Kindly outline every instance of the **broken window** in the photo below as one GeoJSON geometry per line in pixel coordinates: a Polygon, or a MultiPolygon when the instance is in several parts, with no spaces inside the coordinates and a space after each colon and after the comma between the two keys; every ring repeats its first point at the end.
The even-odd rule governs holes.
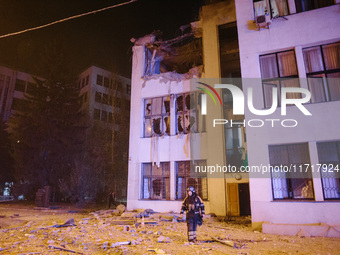
{"type": "Polygon", "coordinates": [[[164,162],[160,164],[160,168],[150,163],[142,163],[142,174],[143,178],[142,187],[142,199],[163,199],[170,200],[170,162],[164,162]]]}
{"type": "Polygon", "coordinates": [[[205,160],[197,160],[192,162],[188,161],[182,161],[176,162],[176,199],[184,199],[186,195],[186,191],[189,186],[193,186],[196,192],[202,199],[207,200],[208,198],[208,194],[207,179],[205,172],[202,176],[202,172],[199,178],[195,174],[190,175],[190,168],[192,168],[192,174],[195,170],[195,166],[203,167],[207,165],[205,160]]]}
{"type": "Polygon", "coordinates": [[[170,135],[170,99],[169,95],[164,97],[161,97],[149,99],[144,99],[144,137],[150,137],[154,135],[158,136],[159,135],[163,135],[165,134],[170,135]]]}
{"type": "Polygon", "coordinates": [[[198,104],[197,106],[198,93],[189,93],[185,94],[180,94],[176,96],[176,118],[177,122],[176,129],[176,133],[185,133],[185,134],[189,132],[198,132],[198,108],[197,110],[198,104]]]}

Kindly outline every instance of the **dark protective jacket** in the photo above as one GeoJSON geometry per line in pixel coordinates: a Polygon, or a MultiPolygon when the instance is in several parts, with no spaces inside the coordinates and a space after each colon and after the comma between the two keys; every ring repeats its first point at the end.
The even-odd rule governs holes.
{"type": "Polygon", "coordinates": [[[187,217],[194,217],[195,215],[200,216],[201,216],[206,213],[205,212],[204,204],[201,198],[195,193],[193,193],[191,197],[187,195],[182,204],[182,208],[181,210],[182,214],[185,210],[187,214],[187,217]]]}

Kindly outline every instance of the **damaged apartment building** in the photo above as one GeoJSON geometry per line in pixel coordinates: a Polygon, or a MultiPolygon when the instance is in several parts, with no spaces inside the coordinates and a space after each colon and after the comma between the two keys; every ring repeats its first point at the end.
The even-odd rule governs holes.
{"type": "MultiPolygon", "coordinates": [[[[228,77],[240,77],[240,70],[235,9],[233,3],[221,2],[217,16],[214,4],[202,7],[201,20],[182,27],[183,35],[163,42],[159,36],[158,32],[136,39],[130,40],[134,43],[131,88],[131,102],[128,197],[127,206],[129,210],[139,208],[151,208],[158,211],[179,211],[188,186],[193,186],[200,197],[204,200],[207,212],[219,215],[250,215],[250,204],[248,179],[246,174],[223,175],[216,178],[208,178],[206,171],[194,174],[192,170],[197,167],[202,169],[214,162],[224,165],[225,158],[237,158],[236,162],[246,164],[246,155],[245,130],[241,125],[233,128],[216,127],[214,130],[208,123],[213,118],[223,118],[222,114],[229,114],[227,107],[230,103],[226,95],[222,95],[224,111],[207,115],[201,115],[202,99],[203,90],[197,88],[191,81],[204,77],[216,78],[221,77],[220,73],[228,77]],[[219,27],[220,36],[211,32],[211,27],[219,27]],[[221,58],[222,67],[220,71],[218,62],[221,58]],[[223,142],[226,135],[227,143],[223,142]],[[198,147],[193,146],[193,140],[198,147]],[[221,44],[221,51],[217,48],[221,44]],[[207,148],[216,148],[211,151],[207,148]]],[[[214,107],[214,103],[208,100],[208,108],[214,107]]]]}
{"type": "MultiPolygon", "coordinates": [[[[267,233],[339,237],[340,181],[340,155],[339,115],[340,31],[336,28],[340,22],[339,9],[339,0],[316,1],[286,0],[243,0],[239,1],[209,1],[201,8],[199,20],[190,24],[183,32],[182,36],[163,42],[156,33],[134,40],[131,88],[130,143],[127,209],[131,210],[139,208],[151,208],[157,211],[179,211],[187,186],[193,186],[204,201],[207,212],[222,216],[251,215],[253,227],[267,233]],[[239,168],[266,165],[276,166],[309,165],[303,174],[284,173],[278,174],[268,172],[263,174],[226,172],[212,176],[207,172],[195,173],[194,169],[215,165],[224,166],[230,164],[239,168]],[[258,110],[269,111],[275,100],[278,104],[269,116],[256,114],[245,105],[244,115],[233,115],[233,100],[228,89],[216,88],[216,95],[212,89],[216,84],[229,82],[229,78],[247,97],[248,88],[252,89],[253,107],[258,110]],[[311,99],[302,106],[312,114],[307,116],[296,106],[285,106],[286,115],[282,116],[283,102],[276,92],[283,88],[303,88],[311,92],[311,99]],[[213,125],[213,119],[235,119],[236,125],[213,125]],[[265,125],[256,127],[247,123],[265,123],[268,118],[278,120],[278,126],[265,125]],[[289,128],[280,124],[283,119],[293,119],[298,125],[289,128]],[[314,171],[317,165],[334,166],[332,170],[314,171]],[[210,91],[212,95],[203,103],[203,95],[210,91]],[[208,114],[202,114],[204,105],[208,114]]],[[[302,98],[296,92],[287,96],[292,99],[302,98]]]]}

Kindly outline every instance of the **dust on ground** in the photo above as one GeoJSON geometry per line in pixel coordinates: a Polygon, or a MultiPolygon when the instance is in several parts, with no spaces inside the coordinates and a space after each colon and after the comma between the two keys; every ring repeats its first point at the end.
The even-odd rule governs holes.
{"type": "Polygon", "coordinates": [[[192,244],[187,242],[185,222],[178,222],[180,219],[178,214],[168,213],[156,213],[151,211],[123,212],[116,210],[84,210],[63,206],[53,209],[38,209],[31,205],[6,204],[0,203],[0,254],[147,254],[323,254],[340,254],[340,240],[336,238],[285,236],[265,234],[251,229],[250,217],[232,218],[227,223],[214,217],[207,217],[202,226],[198,227],[198,243],[192,244]]]}

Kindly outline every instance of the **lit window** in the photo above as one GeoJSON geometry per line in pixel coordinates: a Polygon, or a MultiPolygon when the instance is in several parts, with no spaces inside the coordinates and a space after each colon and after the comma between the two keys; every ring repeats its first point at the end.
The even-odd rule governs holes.
{"type": "Polygon", "coordinates": [[[206,166],[206,160],[196,160],[194,161],[182,161],[176,162],[176,199],[184,199],[186,195],[186,191],[189,186],[194,187],[195,191],[202,199],[207,200],[208,198],[208,192],[206,172],[204,173],[201,172],[199,175],[195,172],[195,166],[202,167],[206,166]]]}
{"type": "Polygon", "coordinates": [[[144,99],[144,137],[150,137],[154,135],[161,135],[165,134],[170,135],[170,96],[162,97],[148,99],[144,99]]]}
{"type": "Polygon", "coordinates": [[[269,152],[270,166],[274,169],[271,173],[273,198],[274,200],[289,199],[309,200],[314,199],[314,193],[310,163],[308,143],[302,143],[300,144],[274,145],[269,146],[269,152]],[[296,171],[285,171],[288,169],[296,169],[296,171]]]}
{"type": "Polygon", "coordinates": [[[264,0],[254,0],[254,8],[255,16],[269,15],[269,11],[270,9],[271,18],[275,18],[285,16],[289,14],[287,0],[268,0],[270,1],[264,0]]]}
{"type": "Polygon", "coordinates": [[[304,62],[305,62],[309,88],[312,96],[311,101],[314,102],[319,102],[340,100],[340,43],[335,43],[319,46],[303,49],[304,62]]]}
{"type": "MultiPolygon", "coordinates": [[[[176,133],[185,133],[185,134],[189,132],[198,132],[199,127],[198,120],[198,101],[200,98],[200,93],[189,93],[187,94],[180,94],[176,96],[176,133]]],[[[204,130],[204,126],[202,124],[201,127],[202,131],[204,130]]]]}
{"type": "MultiPolygon", "coordinates": [[[[298,77],[297,67],[296,63],[295,54],[293,50],[288,51],[270,54],[260,56],[260,63],[262,82],[263,86],[264,102],[265,108],[271,108],[273,101],[273,88],[277,88],[278,103],[280,106],[280,94],[281,88],[286,87],[300,87],[298,77]]],[[[286,97],[290,99],[301,98],[301,93],[288,93],[286,97]]]]}
{"type": "Polygon", "coordinates": [[[159,167],[150,163],[142,163],[142,181],[143,179],[142,186],[142,199],[163,199],[170,200],[170,162],[162,162],[159,167]]]}

